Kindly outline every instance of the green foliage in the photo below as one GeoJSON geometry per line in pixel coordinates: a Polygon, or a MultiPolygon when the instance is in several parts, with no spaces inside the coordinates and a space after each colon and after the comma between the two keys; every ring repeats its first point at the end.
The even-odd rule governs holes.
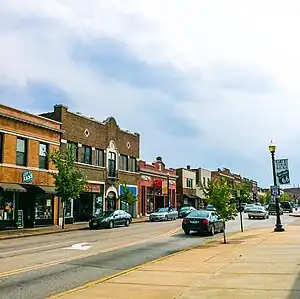
{"type": "MultiPolygon", "coordinates": [[[[85,189],[86,183],[86,175],[81,171],[75,167],[75,157],[74,153],[72,149],[64,153],[60,151],[55,151],[50,154],[50,158],[53,163],[57,169],[59,173],[52,173],[55,180],[56,189],[63,203],[70,198],[76,199],[85,189]]],[[[62,228],[64,228],[64,210],[63,213],[63,219],[62,228]]]]}
{"type": "Polygon", "coordinates": [[[249,203],[251,200],[251,184],[249,182],[245,182],[239,185],[237,185],[234,187],[235,197],[237,194],[238,189],[240,192],[240,198],[242,203],[249,203]]]}
{"type": "Polygon", "coordinates": [[[205,196],[207,202],[215,207],[217,213],[223,221],[224,225],[224,243],[226,243],[225,225],[227,221],[234,219],[237,215],[236,205],[231,203],[231,194],[232,190],[230,186],[228,185],[227,181],[222,179],[217,179],[219,180],[214,180],[210,181],[208,187],[204,189],[205,196]]]}
{"type": "Polygon", "coordinates": [[[271,200],[271,194],[269,189],[264,195],[260,196],[259,197],[259,201],[262,205],[269,204],[271,200]]]}
{"type": "Polygon", "coordinates": [[[291,195],[287,193],[282,193],[280,196],[280,200],[281,202],[286,201],[291,202],[293,199],[291,195]]]}
{"type": "Polygon", "coordinates": [[[122,184],[121,187],[122,192],[123,190],[123,194],[120,195],[120,200],[126,203],[130,206],[134,205],[136,203],[137,199],[137,197],[133,195],[131,191],[127,186],[126,184],[122,184]]]}

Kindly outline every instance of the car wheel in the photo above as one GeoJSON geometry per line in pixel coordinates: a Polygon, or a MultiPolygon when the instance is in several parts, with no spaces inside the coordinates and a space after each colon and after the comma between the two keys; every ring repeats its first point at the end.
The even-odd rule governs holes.
{"type": "Polygon", "coordinates": [[[211,225],[209,230],[209,234],[212,236],[214,236],[215,232],[215,230],[214,225],[211,225]]]}
{"type": "Polygon", "coordinates": [[[190,234],[190,230],[186,229],[184,231],[185,235],[189,235],[190,234]]]}
{"type": "Polygon", "coordinates": [[[251,219],[253,217],[249,216],[248,215],[248,219],[251,219]]]}
{"type": "Polygon", "coordinates": [[[165,217],[165,221],[168,221],[169,219],[170,218],[166,215],[165,217]]]}
{"type": "Polygon", "coordinates": [[[154,222],[154,219],[150,219],[150,222],[154,222]]]}
{"type": "Polygon", "coordinates": [[[114,225],[113,221],[109,221],[109,227],[111,230],[114,226],[114,225]]]}
{"type": "Polygon", "coordinates": [[[130,224],[130,221],[127,219],[126,218],[125,225],[127,228],[130,224]]]}

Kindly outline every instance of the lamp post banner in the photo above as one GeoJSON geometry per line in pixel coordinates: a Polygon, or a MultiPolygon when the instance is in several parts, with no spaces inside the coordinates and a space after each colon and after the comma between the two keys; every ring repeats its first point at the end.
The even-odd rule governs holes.
{"type": "Polygon", "coordinates": [[[290,184],[290,179],[288,163],[288,159],[276,159],[275,162],[275,168],[277,181],[279,185],[290,184]]]}

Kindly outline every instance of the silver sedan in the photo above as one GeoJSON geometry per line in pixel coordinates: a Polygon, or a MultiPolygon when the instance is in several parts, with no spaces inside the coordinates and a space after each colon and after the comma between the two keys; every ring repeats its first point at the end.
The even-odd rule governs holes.
{"type": "Polygon", "coordinates": [[[248,212],[248,218],[250,219],[255,218],[268,219],[269,217],[269,212],[264,208],[266,207],[260,206],[257,206],[250,208],[248,212]]]}
{"type": "Polygon", "coordinates": [[[160,208],[155,211],[155,212],[150,214],[149,219],[149,220],[153,222],[154,221],[158,220],[159,221],[176,220],[178,217],[178,212],[176,209],[172,208],[160,208]]]}

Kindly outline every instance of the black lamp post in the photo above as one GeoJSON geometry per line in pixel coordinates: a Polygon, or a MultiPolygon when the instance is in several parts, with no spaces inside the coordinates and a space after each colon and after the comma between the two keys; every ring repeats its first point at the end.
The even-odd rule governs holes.
{"type": "MultiPolygon", "coordinates": [[[[285,231],[281,223],[279,205],[279,200],[277,195],[275,196],[276,214],[276,222],[274,230],[274,232],[281,232],[285,231]]],[[[271,142],[269,146],[269,150],[271,154],[272,164],[273,179],[274,183],[274,187],[278,186],[277,185],[276,173],[275,168],[275,156],[276,146],[271,140],[271,142]]]]}
{"type": "Polygon", "coordinates": [[[241,196],[239,188],[237,191],[237,195],[239,207],[240,221],[241,230],[242,232],[244,231],[243,228],[243,218],[242,214],[241,201],[241,196]]]}

